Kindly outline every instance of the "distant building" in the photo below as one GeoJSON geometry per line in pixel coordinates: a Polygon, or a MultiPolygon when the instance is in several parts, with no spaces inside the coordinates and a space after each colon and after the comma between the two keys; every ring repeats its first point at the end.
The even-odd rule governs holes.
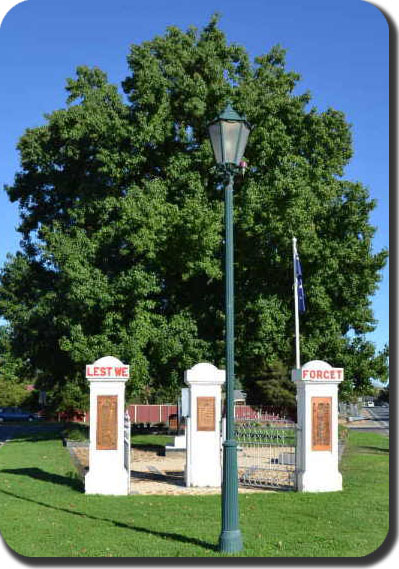
{"type": "Polygon", "coordinates": [[[246,403],[246,393],[240,390],[234,390],[234,401],[235,405],[245,405],[246,403]]]}

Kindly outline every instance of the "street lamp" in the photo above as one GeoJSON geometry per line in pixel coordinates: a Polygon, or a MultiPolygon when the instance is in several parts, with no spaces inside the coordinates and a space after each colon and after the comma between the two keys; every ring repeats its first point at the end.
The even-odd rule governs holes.
{"type": "Polygon", "coordinates": [[[226,108],[218,118],[209,125],[209,133],[216,162],[226,175],[228,181],[225,187],[225,300],[226,322],[226,438],[223,444],[222,518],[222,529],[219,541],[219,547],[222,552],[231,553],[240,551],[243,547],[238,515],[238,482],[237,459],[237,445],[234,435],[234,294],[233,271],[233,187],[234,177],[244,153],[250,129],[249,123],[242,117],[228,104],[226,108]]]}

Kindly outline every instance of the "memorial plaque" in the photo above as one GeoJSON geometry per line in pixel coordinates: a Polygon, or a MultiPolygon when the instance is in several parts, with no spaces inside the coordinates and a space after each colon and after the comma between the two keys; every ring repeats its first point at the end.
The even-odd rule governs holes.
{"type": "Polygon", "coordinates": [[[113,396],[97,396],[97,450],[117,450],[117,395],[113,396]]]}
{"type": "Polygon", "coordinates": [[[197,431],[215,431],[215,397],[197,397],[197,431]]]}
{"type": "Polygon", "coordinates": [[[332,401],[332,397],[312,397],[312,450],[317,451],[326,450],[331,451],[332,446],[331,439],[331,425],[332,417],[331,413],[332,401]]]}

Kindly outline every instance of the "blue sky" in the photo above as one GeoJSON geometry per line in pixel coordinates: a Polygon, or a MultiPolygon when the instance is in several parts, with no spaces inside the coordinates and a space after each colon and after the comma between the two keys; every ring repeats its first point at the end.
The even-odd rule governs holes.
{"type": "MultiPolygon", "coordinates": [[[[229,41],[244,45],[252,57],[268,52],[277,42],[287,49],[287,67],[300,73],[302,77],[298,91],[310,90],[313,97],[312,104],[321,111],[331,106],[344,112],[353,129],[354,157],[346,170],[346,178],[361,181],[379,203],[370,220],[377,229],[374,245],[376,251],[388,246],[388,46],[389,34],[388,25],[382,13],[374,6],[361,0],[204,0],[197,2],[170,0],[28,0],[13,8],[4,19],[0,31],[0,186],[11,183],[18,168],[17,140],[26,128],[44,124],[43,114],[65,106],[65,78],[73,76],[78,65],[98,66],[106,72],[111,81],[120,84],[128,72],[126,58],[130,44],[141,42],[163,32],[168,25],[176,25],[185,29],[192,24],[202,28],[216,10],[222,14],[221,25],[229,41]]],[[[0,266],[4,263],[7,252],[15,252],[19,245],[19,236],[15,229],[18,224],[18,207],[9,202],[5,192],[0,189],[0,209],[3,217],[0,226],[0,266]]],[[[373,300],[375,315],[379,323],[376,331],[368,337],[381,349],[388,340],[388,267],[385,267],[380,290],[373,300]]]]}

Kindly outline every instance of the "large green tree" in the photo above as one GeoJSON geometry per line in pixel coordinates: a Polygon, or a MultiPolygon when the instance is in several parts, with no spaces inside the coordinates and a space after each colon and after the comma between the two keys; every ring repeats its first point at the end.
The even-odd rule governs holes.
{"type": "Polygon", "coordinates": [[[322,112],[310,106],[310,93],[295,94],[300,75],[286,69],[284,50],[278,46],[251,62],[244,47],[228,43],[215,16],[203,30],[169,28],[164,35],[131,47],[128,60],[130,70],[121,94],[101,70],[78,67],[76,79],[68,79],[66,107],[47,115],[45,125],[27,130],[18,143],[22,163],[13,185],[6,189],[11,200],[20,204],[23,250],[7,261],[1,274],[0,311],[12,327],[17,349],[40,371],[39,384],[56,393],[60,403],[65,390],[78,394],[84,391],[83,365],[109,353],[132,365],[131,394],[157,392],[171,398],[181,384],[184,370],[204,358],[222,367],[224,361],[223,250],[223,194],[207,134],[207,124],[230,100],[238,111],[245,114],[254,127],[245,153],[250,167],[245,177],[238,177],[235,188],[236,370],[244,388],[249,389],[276,360],[289,368],[294,364],[292,270],[291,239],[296,235],[301,255],[308,308],[301,320],[302,360],[321,358],[348,369],[344,392],[366,386],[378,368],[381,378],[386,370],[386,356],[377,354],[364,335],[376,328],[369,298],[375,293],[387,252],[372,253],[373,228],[368,217],[375,204],[364,185],[344,180],[344,169],[352,155],[351,131],[342,112],[330,108],[322,112]]]}

